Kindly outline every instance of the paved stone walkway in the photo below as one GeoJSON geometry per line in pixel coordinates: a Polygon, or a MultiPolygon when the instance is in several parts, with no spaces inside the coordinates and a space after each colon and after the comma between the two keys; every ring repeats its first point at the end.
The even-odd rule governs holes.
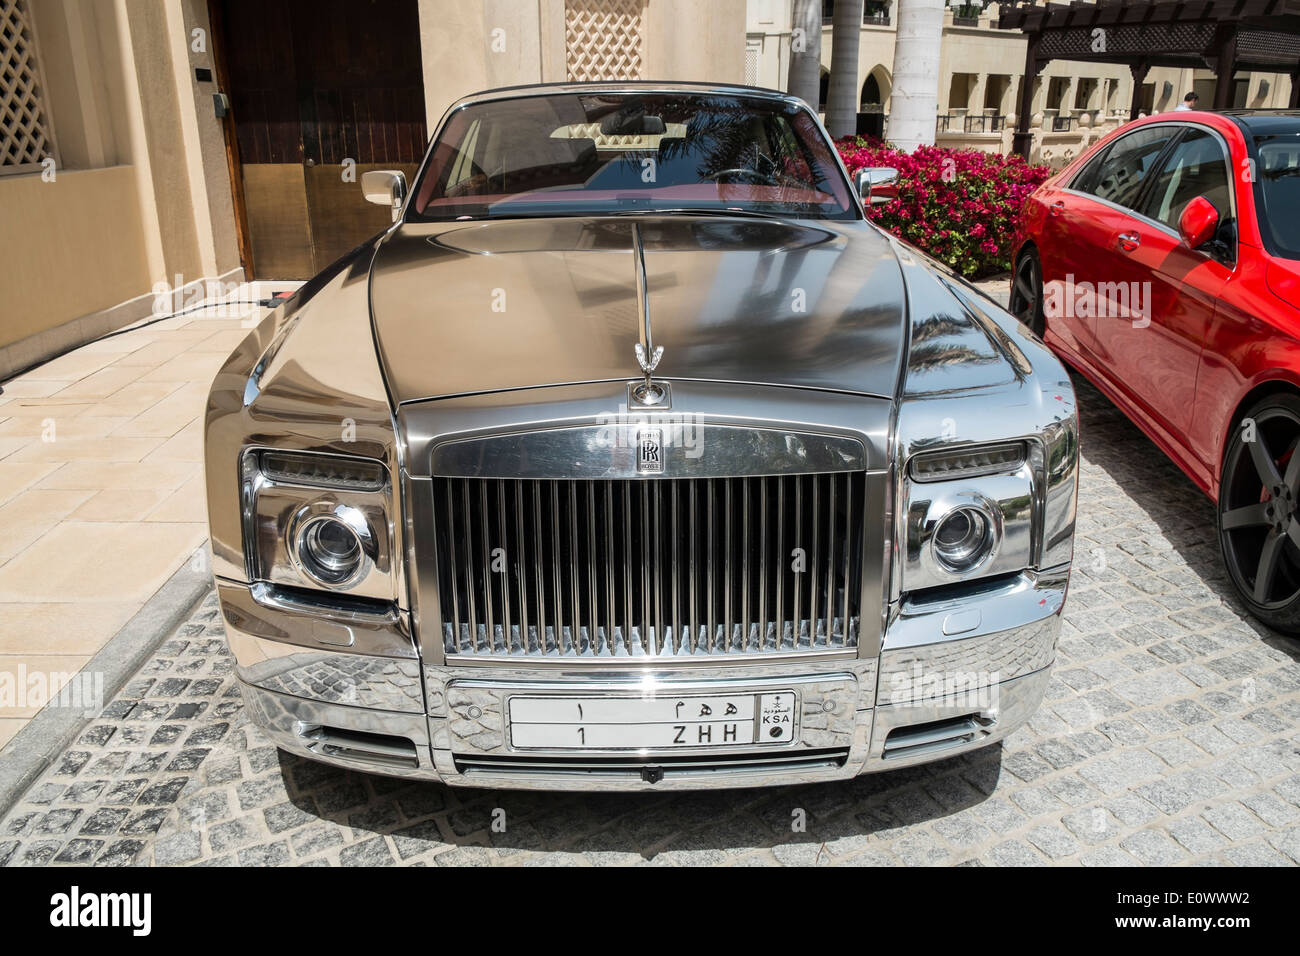
{"type": "Polygon", "coordinates": [[[1214,542],[1212,507],[1170,463],[1096,392],[1081,385],[1084,455],[1076,568],[1049,699],[1031,724],[998,746],[930,766],[862,777],[846,784],[693,794],[567,795],[459,790],[350,773],[282,755],[244,720],[213,597],[205,603],[0,823],[0,863],[427,864],[521,865],[846,863],[853,864],[1295,864],[1300,861],[1300,645],[1253,625],[1231,599],[1214,542]]]}
{"type": "MultiPolygon", "coordinates": [[[[100,650],[205,540],[207,534],[201,424],[211,380],[222,363],[267,310],[235,303],[269,297],[272,286],[254,283],[232,291],[226,301],[94,341],[4,382],[0,400],[0,675],[22,685],[24,673],[44,674],[52,696],[100,650]]],[[[16,735],[43,704],[46,694],[31,694],[36,700],[0,700],[0,748],[16,735]]],[[[292,288],[297,283],[275,283],[274,288],[292,288]]]]}

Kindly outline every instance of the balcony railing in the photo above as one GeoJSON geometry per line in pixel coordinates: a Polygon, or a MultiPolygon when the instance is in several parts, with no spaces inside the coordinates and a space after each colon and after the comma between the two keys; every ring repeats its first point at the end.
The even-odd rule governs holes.
{"type": "MultiPolygon", "coordinates": [[[[864,7],[862,24],[876,26],[887,26],[891,23],[889,3],[866,3],[864,7]]],[[[823,13],[822,20],[824,25],[830,25],[833,20],[833,0],[823,0],[823,13]]]]}
{"type": "Polygon", "coordinates": [[[945,132],[988,133],[1000,132],[1005,128],[1006,116],[999,114],[944,114],[938,116],[936,130],[941,133],[945,132]]]}

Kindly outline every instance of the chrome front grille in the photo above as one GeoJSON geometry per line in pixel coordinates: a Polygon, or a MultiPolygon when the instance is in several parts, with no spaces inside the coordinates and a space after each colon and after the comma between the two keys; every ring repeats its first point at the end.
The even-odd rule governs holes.
{"type": "Polygon", "coordinates": [[[783,653],[856,648],[860,621],[865,473],[845,472],[774,477],[590,480],[435,478],[433,482],[439,586],[445,650],[450,655],[610,659],[783,653]]]}

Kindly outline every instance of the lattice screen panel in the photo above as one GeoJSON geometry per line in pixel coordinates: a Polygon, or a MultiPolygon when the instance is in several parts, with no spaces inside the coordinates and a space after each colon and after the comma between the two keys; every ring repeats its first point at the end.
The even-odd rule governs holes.
{"type": "Polygon", "coordinates": [[[27,0],[0,0],[0,174],[29,171],[40,168],[41,161],[48,156],[57,158],[46,106],[32,19],[27,0]]]}
{"type": "Polygon", "coordinates": [[[638,80],[642,75],[642,27],[644,0],[566,0],[565,16],[567,76],[572,81],[638,80]]]}

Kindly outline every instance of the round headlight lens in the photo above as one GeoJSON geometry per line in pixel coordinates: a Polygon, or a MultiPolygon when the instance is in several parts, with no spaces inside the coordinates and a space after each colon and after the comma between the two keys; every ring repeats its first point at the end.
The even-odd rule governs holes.
{"type": "Polygon", "coordinates": [[[982,510],[971,507],[963,507],[955,510],[943,518],[935,530],[933,538],[934,553],[939,562],[948,570],[955,573],[963,573],[977,567],[990,553],[994,539],[992,522],[982,510]]]}
{"type": "Polygon", "coordinates": [[[295,550],[301,569],[310,577],[321,584],[332,587],[345,586],[358,576],[362,568],[365,556],[358,533],[346,522],[332,514],[314,516],[301,524],[296,535],[295,550]]]}

